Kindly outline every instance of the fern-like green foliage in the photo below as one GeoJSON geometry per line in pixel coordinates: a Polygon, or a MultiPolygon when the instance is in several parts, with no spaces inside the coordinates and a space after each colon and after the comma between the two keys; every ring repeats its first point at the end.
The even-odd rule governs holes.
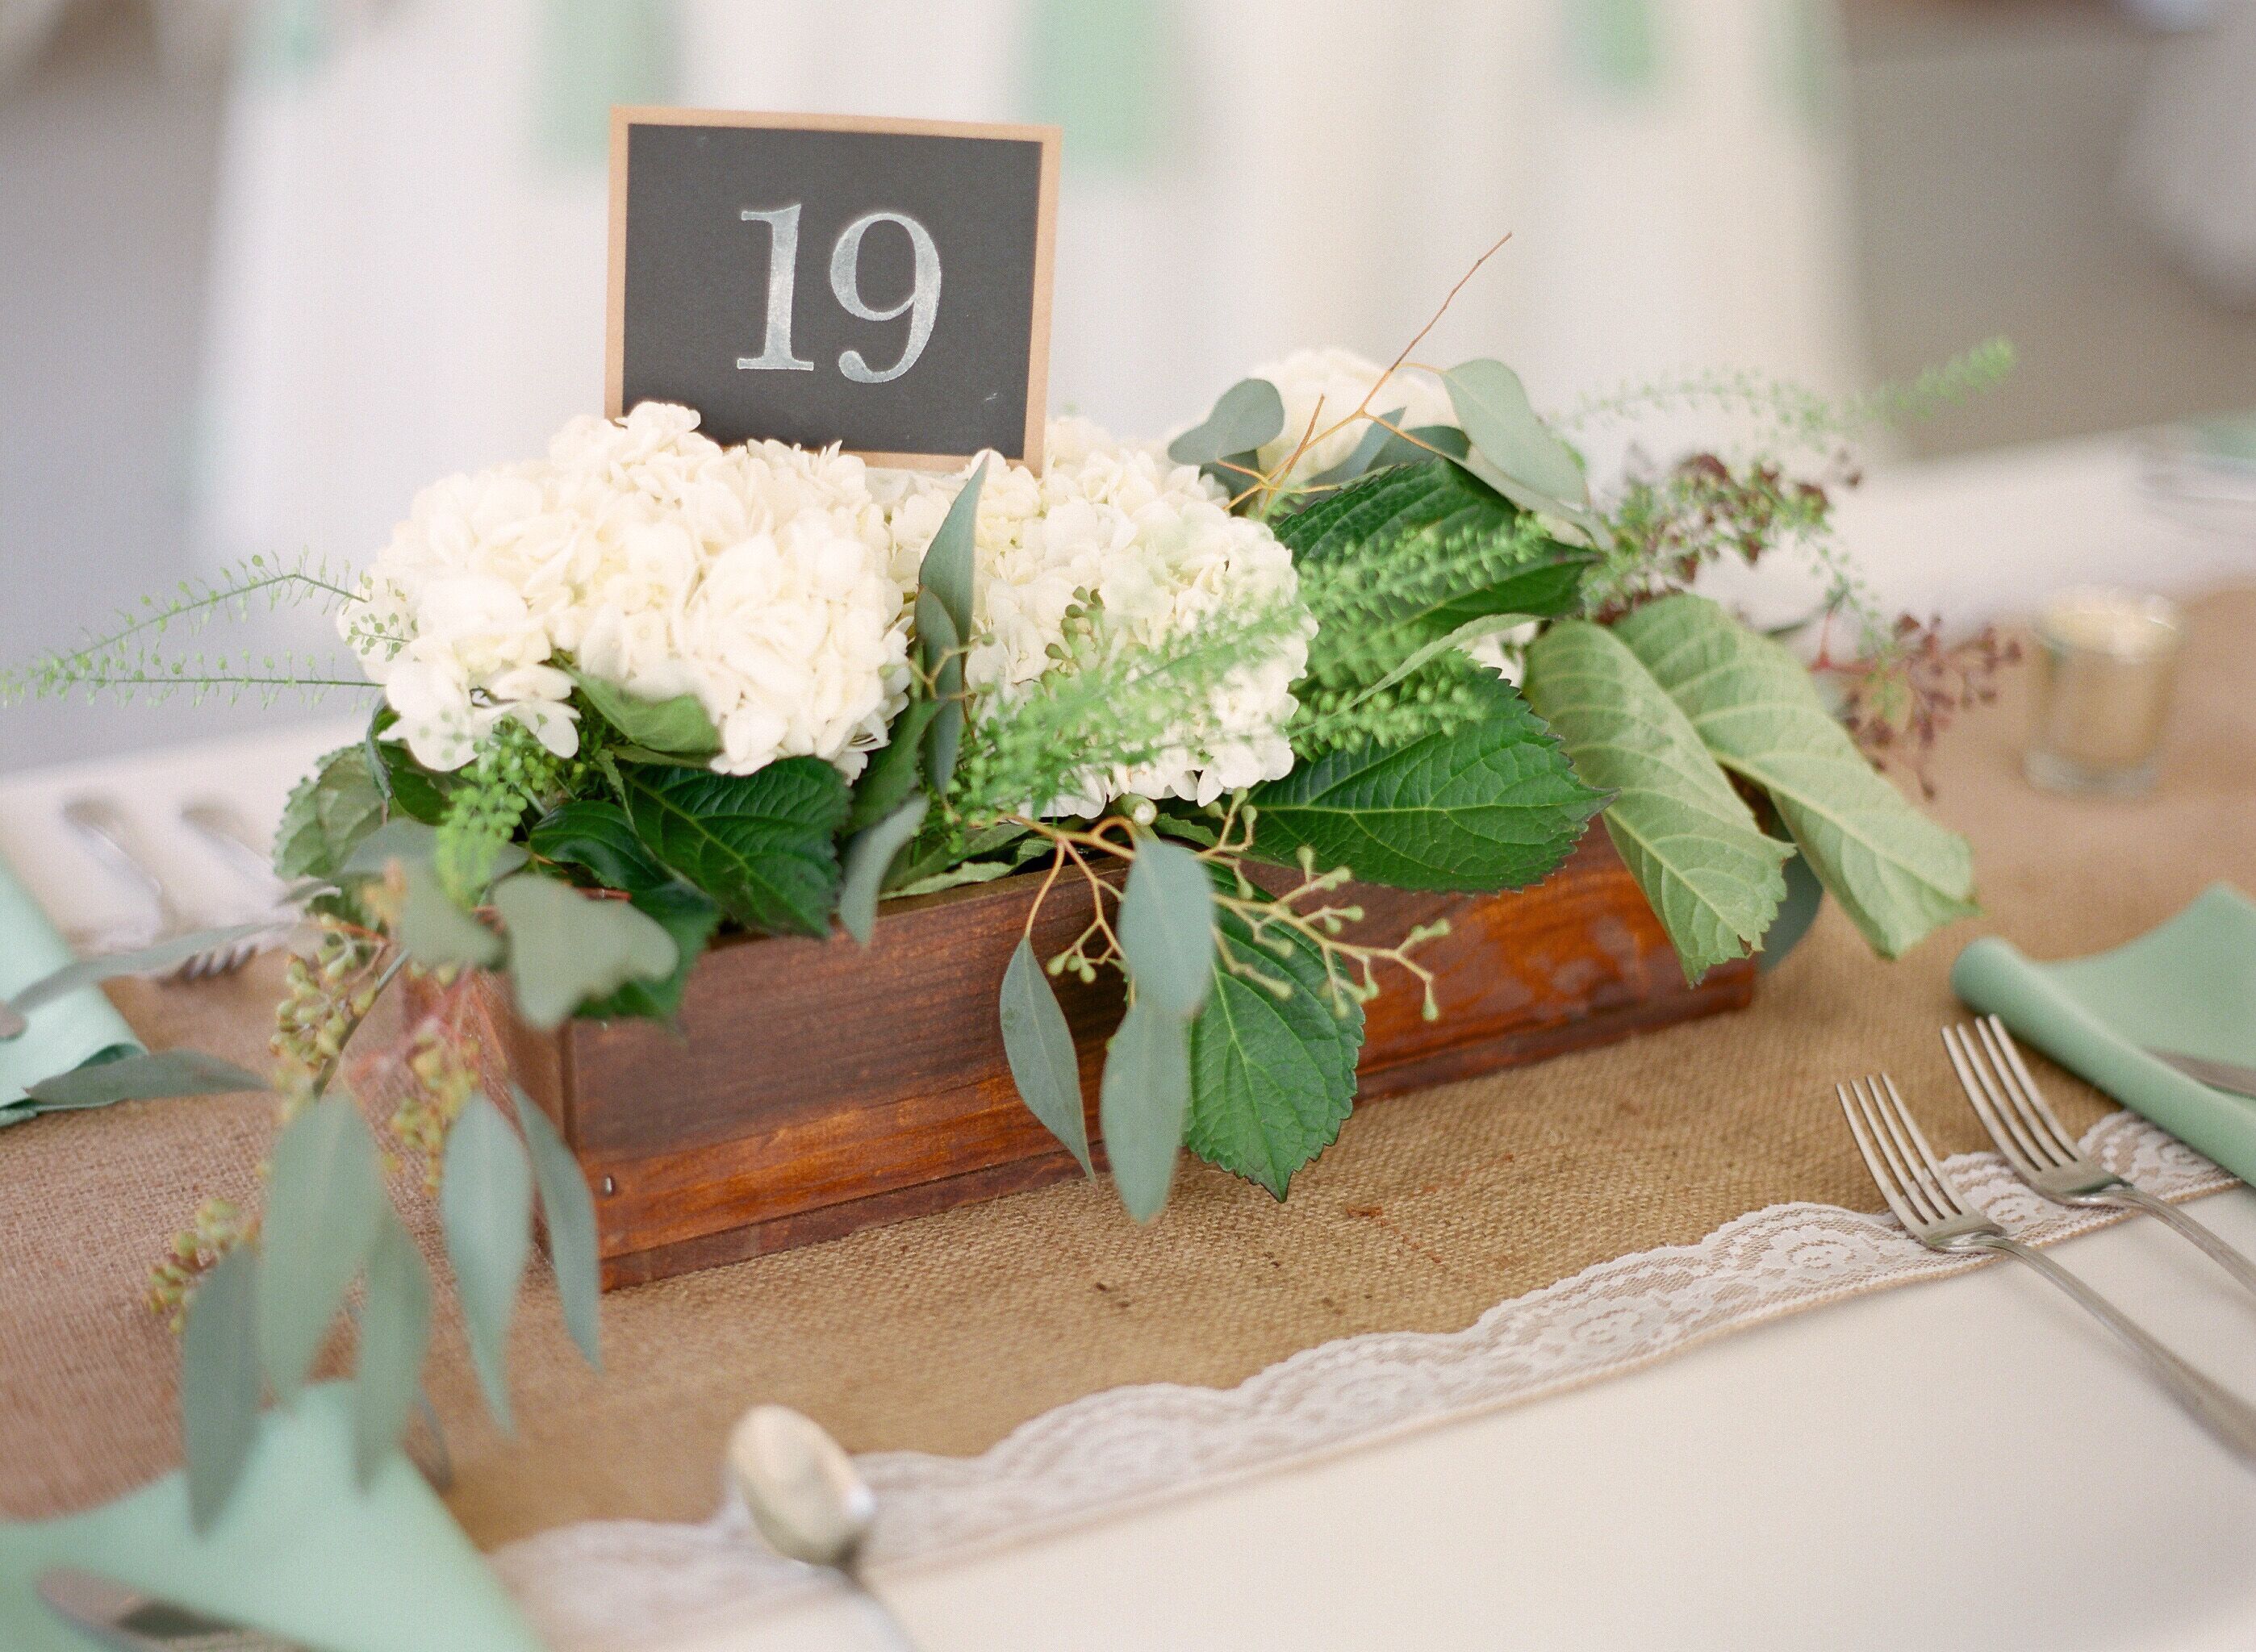
{"type": "Polygon", "coordinates": [[[1294,550],[1304,601],[1319,622],[1293,736],[1303,756],[1365,743],[1401,744],[1451,730],[1472,712],[1463,644],[1519,621],[1558,615],[1574,608],[1590,554],[1549,539],[1536,520],[1452,462],[1436,459],[1378,470],[1277,523],[1278,536],[1294,550]]]}
{"type": "Polygon", "coordinates": [[[166,641],[201,634],[215,619],[242,619],[255,608],[313,606],[334,611],[354,596],[343,579],[323,560],[307,556],[283,560],[255,555],[214,579],[182,580],[173,594],[145,595],[137,606],[119,611],[113,628],[69,650],[48,653],[22,668],[0,671],[0,706],[30,699],[63,698],[76,691],[156,703],[185,691],[199,702],[214,693],[255,692],[267,704],[293,689],[314,697],[335,688],[372,688],[363,675],[344,675],[344,665],[311,654],[166,649],[166,641]]]}
{"type": "Polygon", "coordinates": [[[1696,373],[1628,385],[1588,399],[1551,422],[1562,431],[1630,421],[1644,416],[1692,411],[1709,411],[1753,415],[1777,435],[1801,446],[1826,446],[1876,426],[1910,423],[1996,385],[2012,371],[2016,357],[2009,340],[1992,339],[1904,383],[1887,385],[1844,399],[1829,398],[1797,383],[1746,371],[1696,373]]]}
{"type": "Polygon", "coordinates": [[[1087,794],[1096,778],[1160,761],[1202,763],[1232,735],[1216,707],[1232,676],[1273,656],[1307,628],[1307,613],[1296,601],[1283,600],[1239,610],[1219,609],[1154,646],[1116,646],[1103,612],[1089,610],[1068,631],[1061,662],[1026,688],[1004,697],[971,719],[947,802],[955,819],[975,830],[1008,815],[1087,794]]]}

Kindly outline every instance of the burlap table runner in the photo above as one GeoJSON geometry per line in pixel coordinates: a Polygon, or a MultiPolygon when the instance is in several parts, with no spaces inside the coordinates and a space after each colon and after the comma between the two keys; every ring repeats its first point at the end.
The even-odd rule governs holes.
{"type": "MultiPolygon", "coordinates": [[[[1623,1254],[1694,1241],[1728,1219],[1785,1200],[1878,1205],[1830,1096],[1835,1079],[1890,1068],[1947,1152],[1982,1144],[1949,1078],[1934,1030],[1959,1013],[1945,980],[1959,946],[1995,929],[2041,958],[2112,946],[2150,927],[2220,877],[2256,889],[2256,591],[2199,604],[2159,789],[2136,803],[2041,795],[2018,777],[2026,683],[1953,730],[1936,764],[1936,813],[1974,837],[1987,917],[1950,930],[1893,967],[1876,962],[1834,908],[1744,1013],[1361,1109],[1283,1206],[1233,1178],[1188,1163],[1172,1206],[1152,1230],[1136,1229],[1106,1186],[1067,1185],[607,1297],[603,1374],[580,1366],[538,1265],[511,1359],[520,1432],[504,1439],[483,1419],[456,1325],[442,1323],[431,1388],[455,1453],[454,1509],[482,1546],[590,1517],[702,1518],[715,1503],[723,1436],[745,1404],[778,1399],[816,1415],[852,1447],[973,1453],[1054,1405],[1122,1382],[1228,1385],[1294,1351],[1354,1332],[1460,1328],[1489,1306],[1623,1254]]],[[[248,1194],[272,1123],[264,1104],[249,1100],[156,1102],[39,1120],[0,1133],[0,1509],[25,1516],[109,1498],[178,1461],[174,1339],[140,1304],[145,1269],[200,1197],[248,1194]]],[[[182,1043],[255,1059],[275,996],[272,968],[198,988],[125,983],[117,1002],[152,1046],[182,1043]]],[[[2089,1126],[2106,1103],[2047,1067],[2048,1092],[2074,1129],[2089,1126]]]]}

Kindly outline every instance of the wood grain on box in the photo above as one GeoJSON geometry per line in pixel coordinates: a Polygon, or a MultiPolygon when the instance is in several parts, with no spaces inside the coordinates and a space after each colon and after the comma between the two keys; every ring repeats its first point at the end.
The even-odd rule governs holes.
{"type": "MultiPolygon", "coordinates": [[[[1073,1161],[1019,1101],[1009,1075],[996,1009],[998,989],[1040,879],[1024,876],[888,904],[866,950],[844,937],[744,938],[716,946],[691,976],[676,1030],[641,1022],[573,1023],[550,1037],[511,1028],[507,1038],[519,1081],[556,1121],[594,1187],[606,1288],[709,1266],[1040,1185],[1079,1173],[1073,1161]]],[[[1603,832],[1592,832],[1566,864],[1536,889],[1494,896],[1426,894],[1356,885],[1371,935],[1389,937],[1445,916],[1452,929],[1419,953],[1437,974],[1441,1019],[1424,1021],[1414,984],[1399,978],[1366,1010],[1361,1100],[1521,1064],[1749,1002],[1754,966],[1733,963],[1688,987],[1667,938],[1603,832]]],[[[1079,1044],[1092,1142],[1102,1048],[1122,1009],[1116,981],[1060,981],[1059,996],[1079,1044]]],[[[1061,879],[1035,923],[1035,948],[1045,957],[1068,946],[1087,922],[1087,886],[1061,879]]]]}

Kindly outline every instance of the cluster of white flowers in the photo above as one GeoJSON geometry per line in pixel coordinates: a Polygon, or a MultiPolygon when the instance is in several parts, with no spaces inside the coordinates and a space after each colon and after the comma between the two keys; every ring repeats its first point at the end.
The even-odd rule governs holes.
{"type": "MultiPolygon", "coordinates": [[[[1051,425],[1043,472],[990,460],[977,515],[974,588],[976,642],[966,660],[966,683],[999,706],[1056,665],[1069,608],[1083,601],[1101,615],[1099,635],[1110,652],[1153,648],[1218,611],[1245,612],[1296,600],[1297,579],[1289,551],[1259,522],[1230,514],[1221,489],[1144,447],[1121,444],[1086,420],[1065,419],[1051,425]]],[[[1290,688],[1304,671],[1312,619],[1271,653],[1230,674],[1206,705],[1184,707],[1185,742],[1153,763],[1089,777],[1090,796],[1054,802],[1053,812],[1093,813],[1107,798],[1126,792],[1209,802],[1232,790],[1286,775],[1294,759],[1284,729],[1296,706],[1290,688]]],[[[920,559],[956,491],[958,482],[913,481],[891,513],[904,558],[920,559]]]]}
{"type": "Polygon", "coordinates": [[[427,769],[452,770],[469,761],[479,738],[504,718],[519,720],[559,756],[578,749],[571,679],[560,660],[646,699],[694,694],[721,736],[715,770],[747,774],[781,756],[812,754],[856,775],[906,695],[908,612],[892,532],[860,460],[771,442],[725,449],[696,432],[697,415],[679,406],[645,403],[621,421],[579,418],[555,437],[547,459],[452,478],[424,490],[340,617],[340,628],[398,715],[398,734],[427,769]]]}
{"type": "MultiPolygon", "coordinates": [[[[546,459],[448,479],[424,490],[340,616],[340,628],[399,718],[396,734],[428,770],[460,769],[497,722],[514,718],[560,756],[579,747],[573,669],[648,700],[694,695],[721,735],[716,770],[748,774],[784,756],[814,755],[856,776],[906,696],[911,605],[920,563],[962,479],[870,471],[855,458],[772,442],[725,448],[700,434],[688,409],[645,403],[623,420],[577,419],[557,435],[546,459]]],[[[1119,443],[1084,420],[1054,424],[1042,473],[989,456],[976,532],[974,639],[966,680],[991,708],[1057,667],[1075,604],[1096,613],[1102,645],[1115,656],[1178,638],[1214,612],[1249,613],[1298,599],[1291,554],[1260,522],[1230,515],[1220,488],[1145,447],[1119,443]]],[[[1182,742],[1157,762],[1089,777],[1089,796],[1056,803],[1088,813],[1120,792],[1207,800],[1289,771],[1293,683],[1304,671],[1312,618],[1273,650],[1230,674],[1206,704],[1184,707],[1182,742]]]]}
{"type": "MultiPolygon", "coordinates": [[[[1282,434],[1259,450],[1258,463],[1267,472],[1284,462],[1312,429],[1320,435],[1366,404],[1370,414],[1385,417],[1400,412],[1392,422],[1406,429],[1457,422],[1445,388],[1430,374],[1408,369],[1387,375],[1382,367],[1346,348],[1297,349],[1280,361],[1254,368],[1247,376],[1268,381],[1278,389],[1286,411],[1282,434]]],[[[1311,445],[1284,480],[1304,481],[1344,461],[1372,426],[1358,418],[1311,445]]]]}

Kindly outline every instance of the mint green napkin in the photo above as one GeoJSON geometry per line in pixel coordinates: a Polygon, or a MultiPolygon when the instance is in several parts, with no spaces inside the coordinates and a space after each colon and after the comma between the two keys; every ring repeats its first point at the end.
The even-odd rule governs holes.
{"type": "Polygon", "coordinates": [[[0,1645],[11,1652],[88,1652],[96,1643],[63,1624],[35,1595],[38,1577],[52,1565],[76,1566],[180,1606],[271,1633],[321,1652],[539,1652],[540,1643],[514,1603],[410,1461],[395,1452],[363,1491],[355,1480],[349,1384],[331,1381],[304,1390],[293,1407],[267,1413],[234,1500],[211,1532],[199,1538],[189,1528],[185,1477],[178,1471],[102,1508],[53,1521],[0,1526],[0,1645]]]}
{"type": "MultiPolygon", "coordinates": [[[[28,1085],[90,1063],[141,1051],[142,1047],[99,987],[88,987],[35,1009],[26,1016],[29,1029],[17,1038],[0,1042],[0,1126],[30,1116],[38,1109],[23,1107],[28,1085]]],[[[0,857],[0,1000],[74,962],[72,953],[49,917],[18,880],[4,857],[0,857]]]]}
{"type": "Polygon", "coordinates": [[[1952,969],[1951,986],[1978,1012],[1997,1014],[2014,1033],[2114,1099],[2167,1130],[2245,1181],[2256,1182],[2256,1102],[2197,1082],[2144,1051],[2152,1047],[2256,1068],[2256,902],[2219,882],[2166,923],[2125,946],[2086,958],[2040,965],[1995,936],[1966,946],[1952,969]]]}

